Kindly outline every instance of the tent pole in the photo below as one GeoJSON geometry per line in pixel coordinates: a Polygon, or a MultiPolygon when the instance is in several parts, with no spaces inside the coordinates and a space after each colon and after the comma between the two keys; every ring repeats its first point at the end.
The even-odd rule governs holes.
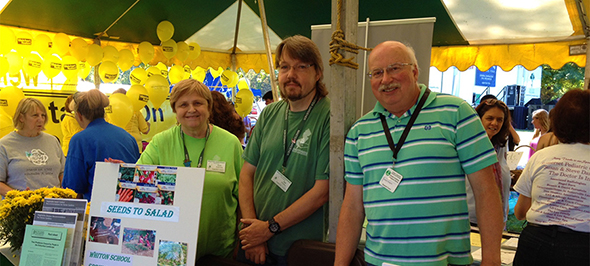
{"type": "MultiPolygon", "coordinates": [[[[235,29],[234,42],[231,55],[231,68],[235,73],[237,64],[236,53],[237,46],[239,31],[239,27],[241,18],[242,0],[238,0],[238,9],[236,19],[236,25],[235,29]]],[[[232,95],[231,99],[235,104],[236,86],[232,87],[232,95]]]]}
{"type": "Polygon", "coordinates": [[[586,89],[590,89],[590,47],[590,36],[587,36],[586,41],[586,56],[585,75],[585,79],[584,88],[586,89]]]}
{"type": "MultiPolygon", "coordinates": [[[[336,230],[341,207],[343,201],[345,184],[344,179],[344,159],[343,154],[346,134],[356,119],[356,98],[350,95],[356,95],[357,74],[357,70],[337,64],[332,64],[330,71],[330,80],[331,84],[330,93],[331,104],[330,127],[330,175],[329,216],[328,241],[334,244],[336,239],[336,230]]],[[[340,23],[340,30],[344,31],[345,40],[350,43],[357,44],[358,12],[359,0],[332,0],[331,30],[335,33],[340,23]],[[340,13],[338,12],[338,1],[341,5],[340,13]]],[[[350,58],[357,55],[341,50],[342,54],[344,58],[350,58]]]]}
{"type": "Polygon", "coordinates": [[[264,0],[258,0],[259,7],[263,33],[266,51],[267,59],[270,71],[269,76],[270,77],[273,99],[278,100],[277,85],[275,74],[275,70],[274,68],[270,41],[268,31],[268,27],[267,22],[264,5],[264,0]]]}
{"type": "MultiPolygon", "coordinates": [[[[95,88],[100,90],[100,80],[99,69],[100,63],[93,67],[94,69],[94,80],[95,88]]],[[[99,38],[95,38],[94,40],[94,44],[101,46],[101,42],[99,38]]]]}

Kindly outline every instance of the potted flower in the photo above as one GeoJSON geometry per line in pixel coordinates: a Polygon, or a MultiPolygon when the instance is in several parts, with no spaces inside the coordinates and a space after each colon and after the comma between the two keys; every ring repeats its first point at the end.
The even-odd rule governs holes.
{"type": "Polygon", "coordinates": [[[11,247],[11,251],[14,252],[20,249],[22,245],[27,224],[32,224],[35,211],[42,211],[43,203],[45,198],[76,198],[76,194],[72,189],[52,188],[41,188],[33,191],[29,190],[24,191],[12,190],[7,193],[5,198],[0,203],[0,240],[4,244],[9,243],[11,247]]]}

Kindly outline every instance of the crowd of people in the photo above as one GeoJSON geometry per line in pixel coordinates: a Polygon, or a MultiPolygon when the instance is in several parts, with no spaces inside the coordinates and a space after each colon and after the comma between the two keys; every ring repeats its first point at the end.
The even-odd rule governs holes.
{"type": "MultiPolygon", "coordinates": [[[[105,121],[104,107],[108,106],[108,98],[97,89],[73,94],[66,102],[66,116],[62,124],[66,144],[61,145],[55,137],[42,132],[47,121],[46,110],[38,100],[27,97],[19,103],[13,120],[16,130],[0,140],[0,194],[4,196],[9,190],[61,186],[73,189],[81,197],[91,200],[95,162],[102,161],[206,168],[197,246],[197,259],[213,255],[251,265],[287,265],[287,253],[294,242],[301,239],[322,241],[327,234],[325,221],[329,191],[330,101],[323,79],[324,65],[318,47],[307,37],[294,36],[284,39],[277,48],[275,62],[281,99],[273,103],[272,93],[264,95],[267,103],[250,135],[246,124],[221,93],[211,91],[199,81],[192,79],[177,82],[170,94],[170,103],[178,124],[155,135],[144,151],[137,136],[105,121]]],[[[509,138],[519,143],[520,139],[512,126],[509,108],[497,99],[484,99],[475,109],[461,98],[432,91],[418,81],[420,71],[414,50],[401,42],[387,41],[376,46],[369,55],[368,68],[372,92],[377,101],[373,109],[355,122],[344,139],[345,193],[336,234],[335,265],[349,265],[355,253],[366,218],[365,262],[369,265],[471,265],[470,223],[479,226],[482,248],[481,265],[500,265],[500,243],[507,218],[511,179],[506,160],[509,138]]],[[[529,221],[521,236],[513,265],[590,265],[590,221],[590,183],[589,90],[571,90],[565,94],[552,111],[535,111],[532,122],[536,131],[530,160],[514,188],[520,195],[515,210],[515,217],[529,221]]],[[[139,115],[127,125],[135,131],[146,133],[150,126],[139,115]]]]}

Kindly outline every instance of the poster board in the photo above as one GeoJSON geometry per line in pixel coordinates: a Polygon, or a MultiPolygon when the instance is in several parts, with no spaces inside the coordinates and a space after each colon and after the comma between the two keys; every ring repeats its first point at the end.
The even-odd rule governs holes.
{"type": "Polygon", "coordinates": [[[137,171],[129,171],[134,165],[125,165],[97,162],[88,225],[84,265],[158,265],[158,259],[175,260],[175,265],[195,265],[197,239],[203,189],[205,170],[198,168],[155,166],[137,166],[137,171]],[[175,180],[169,180],[175,171],[175,180]],[[160,177],[167,182],[157,182],[160,177]],[[129,190],[134,194],[129,197],[129,190]],[[169,196],[160,196],[165,193],[169,196]]]}

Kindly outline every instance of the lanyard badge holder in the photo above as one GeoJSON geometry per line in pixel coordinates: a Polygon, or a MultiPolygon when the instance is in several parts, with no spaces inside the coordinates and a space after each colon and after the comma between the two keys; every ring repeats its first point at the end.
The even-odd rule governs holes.
{"type": "Polygon", "coordinates": [[[389,146],[393,153],[393,157],[392,160],[393,162],[391,167],[387,168],[379,183],[379,184],[392,193],[395,191],[403,178],[403,176],[394,170],[395,162],[397,159],[398,152],[400,151],[414,123],[426,100],[430,93],[430,91],[427,87],[403,132],[398,142],[397,147],[394,143],[385,118],[383,114],[380,114],[380,119],[382,123],[383,129],[389,146]]]}
{"type": "MultiPolygon", "coordinates": [[[[190,159],[190,157],[185,143],[184,134],[182,130],[182,128],[180,128],[181,139],[182,139],[184,150],[184,158],[183,165],[186,167],[191,167],[192,162],[190,159]]],[[[205,142],[203,149],[201,151],[198,162],[197,168],[201,168],[203,159],[203,156],[207,141],[210,134],[210,131],[209,124],[207,124],[207,128],[205,142]]]]}

